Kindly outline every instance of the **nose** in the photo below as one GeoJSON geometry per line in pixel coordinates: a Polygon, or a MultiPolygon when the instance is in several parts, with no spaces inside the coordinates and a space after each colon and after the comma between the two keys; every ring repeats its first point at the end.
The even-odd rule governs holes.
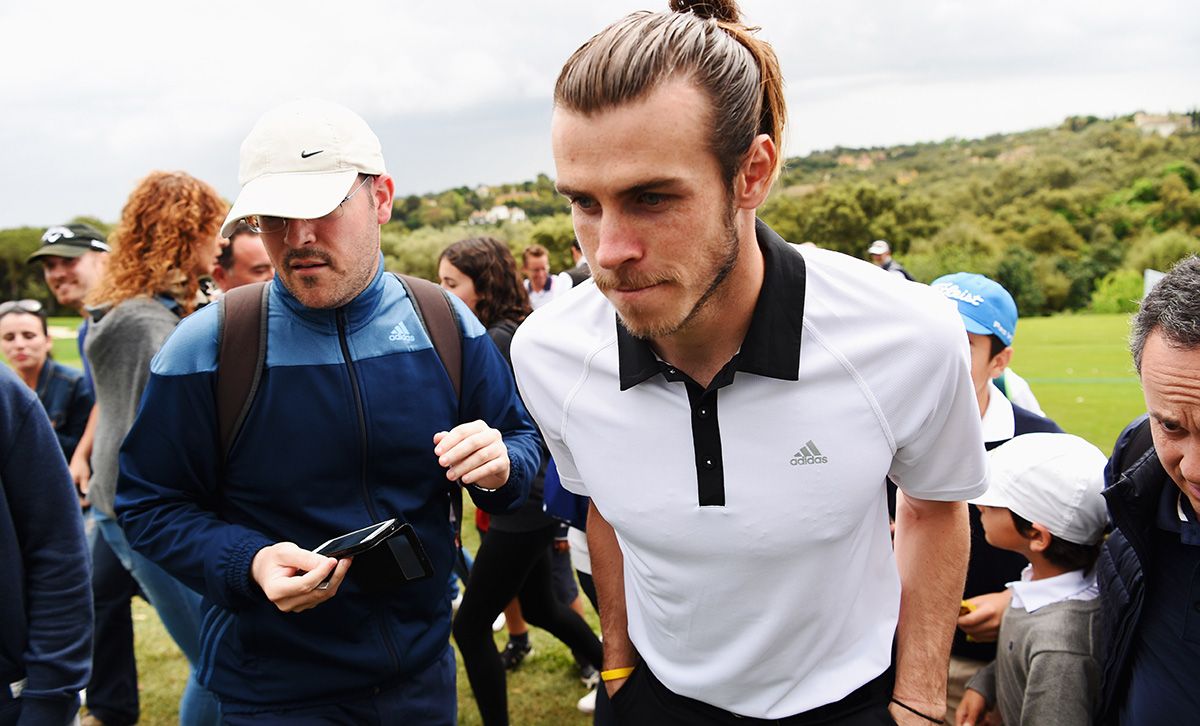
{"type": "Polygon", "coordinates": [[[1183,454],[1180,463],[1180,471],[1185,480],[1192,484],[1200,486],[1200,433],[1193,433],[1183,447],[1183,454]]]}
{"type": "Polygon", "coordinates": [[[284,244],[290,247],[299,248],[316,240],[314,220],[297,219],[289,219],[287,226],[284,231],[284,244]]]}
{"type": "Polygon", "coordinates": [[[616,269],[626,264],[639,260],[644,255],[644,250],[634,225],[630,223],[628,217],[618,212],[606,211],[599,222],[597,231],[598,243],[594,255],[595,259],[590,261],[604,269],[616,269]]]}

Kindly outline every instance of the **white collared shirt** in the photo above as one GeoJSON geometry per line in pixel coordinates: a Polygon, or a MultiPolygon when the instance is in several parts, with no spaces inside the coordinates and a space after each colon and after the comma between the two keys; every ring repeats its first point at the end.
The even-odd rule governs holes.
{"type": "Polygon", "coordinates": [[[585,285],[533,313],[515,335],[511,354],[524,401],[540,426],[566,490],[590,497],[615,531],[622,554],[629,637],[654,675],[672,692],[745,716],[775,720],[837,701],[885,671],[891,663],[901,588],[887,524],[885,478],[890,475],[908,495],[935,501],[970,500],[986,488],[979,408],[967,367],[966,335],[956,309],[929,287],[909,283],[842,254],[802,249],[803,269],[793,248],[760,236],[768,269],[753,322],[737,360],[760,368],[758,374],[739,367],[729,383],[697,399],[671,369],[638,347],[622,349],[615,310],[595,285],[585,285]],[[722,501],[705,501],[716,489],[722,501]]]}
{"type": "Polygon", "coordinates": [[[988,382],[988,389],[989,400],[982,418],[982,427],[984,442],[989,443],[1006,441],[1013,438],[1015,434],[1015,419],[1012,404],[993,382],[988,382]]]}
{"type": "Polygon", "coordinates": [[[1012,607],[1022,609],[1030,613],[1048,605],[1069,600],[1087,601],[1095,599],[1099,594],[1095,568],[1085,575],[1084,569],[1076,570],[1052,577],[1032,581],[1032,566],[1027,566],[1022,572],[1020,581],[1011,582],[1006,585],[1012,592],[1012,607]]]}

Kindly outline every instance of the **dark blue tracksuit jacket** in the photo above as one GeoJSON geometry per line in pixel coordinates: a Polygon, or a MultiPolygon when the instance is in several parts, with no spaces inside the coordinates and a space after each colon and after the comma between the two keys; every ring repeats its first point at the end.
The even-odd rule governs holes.
{"type": "Polygon", "coordinates": [[[133,547],[204,596],[198,676],[230,709],[316,704],[361,695],[430,666],[447,649],[451,608],[445,591],[454,556],[445,473],[433,453],[433,435],[479,418],[503,432],[512,466],[509,482],[492,494],[468,488],[477,505],[488,511],[511,511],[524,501],[539,460],[539,436],[517,395],[506,363],[469,309],[453,298],[463,329],[462,409],[448,377],[400,282],[382,270],[364,291],[342,309],[318,310],[303,307],[276,278],[271,284],[266,367],[252,408],[221,472],[215,402],[218,310],[212,305],[183,320],[154,359],[138,416],[121,450],[116,512],[133,547]],[[365,593],[348,577],[335,597],[304,613],[280,613],[250,579],[249,566],[259,548],[286,540],[310,549],[332,537],[392,517],[410,522],[417,530],[435,571],[432,577],[402,585],[392,594],[365,593]]]}
{"type": "Polygon", "coordinates": [[[82,518],[66,463],[44,411],[33,392],[5,367],[0,365],[0,724],[66,724],[78,708],[78,692],[87,685],[91,666],[92,602],[82,518]],[[9,684],[27,680],[22,696],[14,702],[9,684]]]}

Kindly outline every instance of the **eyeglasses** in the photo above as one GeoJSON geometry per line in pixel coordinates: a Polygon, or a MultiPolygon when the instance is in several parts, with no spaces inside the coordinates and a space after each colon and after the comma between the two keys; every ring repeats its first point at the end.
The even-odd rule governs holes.
{"type": "MultiPolygon", "coordinates": [[[[276,216],[262,215],[251,215],[244,218],[251,231],[258,234],[282,234],[286,229],[290,218],[276,216]]],[[[344,213],[344,205],[353,198],[366,183],[375,177],[365,176],[363,180],[329,213],[319,218],[308,221],[316,223],[330,222],[341,218],[344,213]]]]}
{"type": "Polygon", "coordinates": [[[15,312],[22,312],[30,314],[40,314],[44,308],[40,301],[32,299],[22,299],[20,300],[8,301],[0,304],[0,317],[15,312]]]}

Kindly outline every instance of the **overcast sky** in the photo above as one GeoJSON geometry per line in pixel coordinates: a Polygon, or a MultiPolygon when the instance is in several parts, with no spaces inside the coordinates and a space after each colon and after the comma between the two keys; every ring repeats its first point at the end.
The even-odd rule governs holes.
{"type": "MultiPolygon", "coordinates": [[[[548,137],[552,84],[565,58],[594,32],[628,12],[667,4],[620,0],[523,0],[511,3],[479,0],[318,2],[303,0],[171,2],[5,2],[0,10],[0,227],[55,224],[82,213],[114,222],[133,184],[151,169],[183,169],[212,183],[231,200],[237,193],[238,146],[259,115],[274,104],[314,95],[338,101],[358,111],[378,133],[399,194],[430,192],[453,186],[518,181],[554,171],[548,137]]],[[[1056,124],[1067,115],[1181,111],[1200,106],[1200,3],[1182,0],[1090,0],[866,1],[742,0],[745,15],[775,47],[784,69],[791,120],[786,148],[790,156],[839,145],[864,146],[971,137],[1056,124]]]]}

